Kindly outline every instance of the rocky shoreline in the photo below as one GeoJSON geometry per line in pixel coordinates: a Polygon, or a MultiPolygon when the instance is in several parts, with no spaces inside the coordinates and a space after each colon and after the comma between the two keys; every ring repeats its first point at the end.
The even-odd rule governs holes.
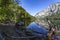
{"type": "MultiPolygon", "coordinates": [[[[6,25],[5,23],[0,23],[0,31],[3,40],[4,39],[4,40],[36,40],[40,38],[36,38],[36,36],[34,36],[34,35],[30,34],[31,32],[28,32],[26,30],[19,30],[19,29],[17,29],[18,26],[16,27],[16,24],[8,23],[6,25]]],[[[20,27],[22,27],[20,26],[20,27]]],[[[20,29],[21,29],[21,28],[20,29]]]]}

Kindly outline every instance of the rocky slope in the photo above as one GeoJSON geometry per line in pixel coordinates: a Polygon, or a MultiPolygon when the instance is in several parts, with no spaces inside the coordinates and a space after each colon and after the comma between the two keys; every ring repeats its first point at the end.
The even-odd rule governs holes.
{"type": "Polygon", "coordinates": [[[36,21],[38,24],[46,27],[49,26],[47,21],[46,18],[47,18],[51,21],[56,24],[59,24],[60,26],[60,19],[59,21],[60,17],[60,2],[56,2],[58,3],[55,3],[51,5],[50,5],[45,9],[37,13],[35,16],[37,19],[36,21]]]}
{"type": "Polygon", "coordinates": [[[47,8],[40,12],[35,15],[35,16],[41,18],[39,17],[44,17],[50,15],[54,13],[58,13],[56,12],[60,13],[60,2],[56,2],[58,3],[55,3],[47,7],[47,8]]]}

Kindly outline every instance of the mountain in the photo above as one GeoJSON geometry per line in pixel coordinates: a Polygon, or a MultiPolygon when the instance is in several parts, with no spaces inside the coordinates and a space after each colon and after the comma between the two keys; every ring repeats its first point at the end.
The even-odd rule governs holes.
{"type": "Polygon", "coordinates": [[[47,8],[37,13],[35,16],[37,20],[36,21],[39,25],[48,26],[48,23],[46,18],[47,18],[51,21],[53,22],[51,23],[58,24],[56,25],[60,24],[60,2],[57,2],[53,4],[48,6],[47,8]]]}
{"type": "Polygon", "coordinates": [[[55,3],[49,6],[45,9],[42,11],[39,12],[34,16],[39,17],[43,17],[53,14],[51,13],[55,13],[60,12],[60,2],[56,2],[58,3],[55,3]]]}
{"type": "Polygon", "coordinates": [[[23,7],[19,6],[21,4],[17,4],[14,0],[0,0],[0,23],[5,23],[7,21],[11,21],[15,24],[17,22],[24,22],[24,27],[25,27],[31,22],[35,20],[35,17],[34,17],[27,12],[23,7]]]}
{"type": "Polygon", "coordinates": [[[15,2],[12,0],[0,0],[0,6],[1,4],[0,9],[0,22],[2,22],[6,20],[9,20],[17,22],[18,21],[24,21],[24,18],[32,20],[32,18],[35,18],[29,14],[25,9],[20,6],[15,2]]]}

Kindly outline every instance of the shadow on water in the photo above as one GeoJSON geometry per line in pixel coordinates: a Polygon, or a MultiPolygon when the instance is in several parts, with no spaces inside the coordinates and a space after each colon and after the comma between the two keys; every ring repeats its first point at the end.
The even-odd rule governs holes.
{"type": "MultiPolygon", "coordinates": [[[[23,38],[27,38],[26,40],[28,40],[28,37],[32,37],[34,40],[35,40],[36,37],[38,38],[36,40],[40,38],[40,39],[43,39],[44,38],[45,40],[47,40],[47,36],[46,36],[49,31],[49,30],[47,30],[41,26],[40,26],[36,22],[32,22],[31,20],[22,21],[18,22],[19,23],[19,25],[7,25],[7,26],[3,26],[4,28],[3,29],[2,28],[0,28],[2,31],[4,31],[5,33],[3,33],[4,35],[3,36],[5,35],[6,38],[9,38],[9,40],[12,38],[14,40],[16,39],[16,40],[20,40],[21,39],[22,40],[21,38],[21,35],[23,35],[23,38]],[[33,36],[31,36],[31,32],[32,32],[32,35],[36,36],[33,38],[33,36]],[[26,35],[25,33],[29,33],[26,35]],[[21,28],[23,28],[21,29],[21,28]],[[25,30],[25,29],[27,29],[25,30]],[[29,31],[31,31],[29,32],[29,31]],[[23,24],[23,25],[22,25],[23,24]],[[23,30],[22,29],[23,29],[23,30]],[[27,35],[28,35],[28,36],[27,35]]],[[[22,39],[25,40],[25,39],[22,39]]],[[[0,26],[1,27],[1,26],[0,26]]],[[[32,40],[32,39],[31,40],[32,40]]]]}
{"type": "MultiPolygon", "coordinates": [[[[2,26],[2,25],[0,25],[0,32],[2,30],[3,31],[3,34],[1,36],[3,35],[3,37],[1,38],[2,39],[3,37],[6,37],[6,40],[7,40],[7,38],[10,40],[13,39],[14,40],[16,39],[16,40],[20,40],[21,39],[21,40],[23,39],[23,40],[25,40],[25,39],[28,40],[29,39],[29,40],[32,40],[33,39],[33,40],[37,40],[38,39],[38,40],[41,39],[41,40],[44,40],[44,39],[47,40],[47,34],[48,34],[49,30],[48,30],[39,25],[36,22],[33,22],[31,20],[21,21],[21,22],[18,22],[19,25],[17,25],[15,24],[15,25],[4,25],[2,26]],[[23,28],[21,29],[21,28],[23,28]],[[24,29],[22,30],[22,29],[24,29]],[[25,30],[25,29],[27,29],[25,30]],[[30,38],[30,37],[32,37],[30,38]],[[31,34],[32,34],[32,35],[31,34]],[[28,37],[29,37],[29,38],[28,37]],[[35,39],[36,38],[36,39],[35,39]]],[[[8,23],[8,22],[7,22],[8,23]]],[[[10,24],[10,23],[9,23],[10,24]]],[[[11,24],[12,24],[12,23],[11,24]]]]}
{"type": "Polygon", "coordinates": [[[4,39],[4,40],[11,40],[12,39],[12,40],[20,40],[21,39],[21,40],[31,40],[37,38],[34,35],[31,35],[30,36],[25,34],[26,31],[25,30],[20,30],[22,28],[16,29],[16,27],[22,27],[24,29],[26,28],[27,25],[29,25],[32,22],[29,20],[23,22],[22,20],[18,26],[16,26],[16,24],[13,25],[12,23],[9,23],[9,21],[5,23],[2,24],[0,24],[0,30],[2,34],[1,36],[3,36],[2,39],[4,39]],[[22,26],[21,24],[23,24],[22,26]],[[21,26],[20,25],[21,25],[21,26]],[[5,38],[5,39],[4,38],[5,38]]]}

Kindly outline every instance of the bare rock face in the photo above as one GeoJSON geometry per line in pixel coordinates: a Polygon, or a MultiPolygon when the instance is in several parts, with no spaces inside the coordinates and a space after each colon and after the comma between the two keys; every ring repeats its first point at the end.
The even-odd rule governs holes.
{"type": "Polygon", "coordinates": [[[46,18],[47,18],[55,24],[59,24],[60,26],[60,2],[56,2],[58,3],[55,3],[51,5],[50,5],[45,9],[37,13],[35,16],[37,20],[36,21],[38,24],[44,26],[46,28],[50,28],[47,26],[49,26],[47,21],[46,18]]]}
{"type": "Polygon", "coordinates": [[[41,16],[41,18],[49,15],[49,16],[53,14],[54,13],[58,13],[56,12],[60,13],[60,2],[56,2],[58,3],[55,3],[49,6],[45,9],[40,12],[39,12],[34,16],[40,18],[41,16]]]}

